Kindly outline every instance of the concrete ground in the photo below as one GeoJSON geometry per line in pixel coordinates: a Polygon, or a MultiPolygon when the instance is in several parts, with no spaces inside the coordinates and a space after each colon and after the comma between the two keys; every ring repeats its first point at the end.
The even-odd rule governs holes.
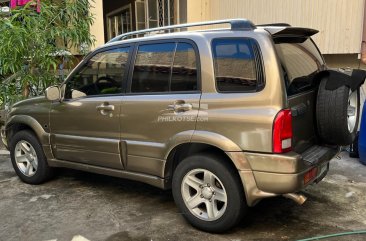
{"type": "MultiPolygon", "coordinates": [[[[59,241],[82,240],[106,240],[110,241],[125,240],[228,240],[233,241],[256,240],[294,240],[321,235],[356,230],[366,230],[366,166],[361,165],[357,159],[349,159],[347,153],[342,153],[342,160],[332,160],[330,173],[320,184],[309,187],[304,193],[309,199],[302,207],[289,200],[280,197],[264,200],[250,210],[249,216],[235,229],[225,234],[218,235],[201,232],[191,227],[182,217],[175,205],[170,191],[163,191],[147,185],[127,180],[69,170],[60,170],[57,176],[52,180],[42,185],[36,186],[28,185],[21,182],[14,173],[7,153],[0,150],[0,240],[25,240],[30,241],[55,240],[59,241]]],[[[328,240],[366,240],[366,235],[356,235],[340,238],[334,238],[328,240]]]]}

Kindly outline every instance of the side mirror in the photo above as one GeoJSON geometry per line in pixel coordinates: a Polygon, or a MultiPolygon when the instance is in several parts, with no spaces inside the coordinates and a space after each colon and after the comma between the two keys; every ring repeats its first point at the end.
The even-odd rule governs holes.
{"type": "Polygon", "coordinates": [[[50,86],[52,87],[48,87],[45,91],[45,95],[47,100],[52,101],[60,101],[61,99],[61,92],[59,86],[50,86]]]}

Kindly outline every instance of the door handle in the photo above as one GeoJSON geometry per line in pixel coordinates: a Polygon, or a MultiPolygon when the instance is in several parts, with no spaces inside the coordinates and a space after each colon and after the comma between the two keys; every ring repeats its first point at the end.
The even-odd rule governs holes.
{"type": "Polygon", "coordinates": [[[110,112],[114,111],[114,105],[109,105],[109,103],[104,103],[96,107],[97,111],[99,111],[102,115],[106,115],[110,112]]]}
{"type": "Polygon", "coordinates": [[[168,110],[171,110],[175,112],[184,112],[192,110],[193,107],[192,104],[188,103],[181,103],[179,104],[169,105],[168,108],[168,110]]]}

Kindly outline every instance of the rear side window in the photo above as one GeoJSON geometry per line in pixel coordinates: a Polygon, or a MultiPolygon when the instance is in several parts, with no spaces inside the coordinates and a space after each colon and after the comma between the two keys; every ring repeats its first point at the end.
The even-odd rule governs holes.
{"type": "Polygon", "coordinates": [[[281,62],[287,89],[287,93],[289,96],[303,92],[314,88],[313,79],[314,75],[320,71],[324,63],[322,58],[314,43],[309,39],[299,39],[295,41],[297,39],[283,39],[280,41],[276,40],[276,49],[281,62]]]}
{"type": "Polygon", "coordinates": [[[259,82],[256,65],[255,49],[253,47],[253,43],[250,39],[238,38],[229,39],[215,39],[212,44],[217,90],[220,92],[248,92],[257,91],[259,82]]]}
{"type": "Polygon", "coordinates": [[[197,72],[196,53],[192,45],[188,43],[160,43],[158,44],[152,44],[140,45],[137,53],[133,73],[131,88],[131,92],[135,93],[158,92],[194,91],[197,90],[197,72]]]}

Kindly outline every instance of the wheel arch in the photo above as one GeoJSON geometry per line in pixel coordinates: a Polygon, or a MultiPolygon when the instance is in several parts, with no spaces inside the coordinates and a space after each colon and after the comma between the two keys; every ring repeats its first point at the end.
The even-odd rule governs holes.
{"type": "Polygon", "coordinates": [[[164,177],[170,178],[179,162],[190,155],[196,154],[201,152],[205,152],[209,151],[221,155],[235,167],[235,169],[240,170],[251,169],[247,164],[247,162],[242,160],[244,158],[235,158],[238,156],[234,153],[242,153],[242,149],[230,139],[220,134],[212,132],[206,131],[196,131],[187,131],[175,136],[171,142],[174,145],[169,145],[168,151],[166,152],[165,157],[166,163],[164,169],[164,177]]]}
{"type": "Polygon", "coordinates": [[[16,133],[22,130],[29,130],[33,132],[41,143],[42,144],[49,144],[49,134],[45,132],[41,125],[39,124],[37,120],[29,116],[21,115],[15,115],[17,116],[12,116],[7,122],[5,129],[6,129],[6,137],[9,144],[12,138],[15,134],[16,133]]]}
{"type": "Polygon", "coordinates": [[[174,147],[170,152],[166,160],[164,172],[164,176],[167,180],[170,187],[172,177],[175,170],[179,163],[183,160],[188,157],[199,153],[208,152],[222,157],[224,162],[226,162],[236,170],[239,170],[238,166],[241,164],[232,159],[232,155],[229,154],[222,149],[217,146],[210,144],[206,143],[192,142],[188,142],[186,143],[182,143],[174,147]]]}

